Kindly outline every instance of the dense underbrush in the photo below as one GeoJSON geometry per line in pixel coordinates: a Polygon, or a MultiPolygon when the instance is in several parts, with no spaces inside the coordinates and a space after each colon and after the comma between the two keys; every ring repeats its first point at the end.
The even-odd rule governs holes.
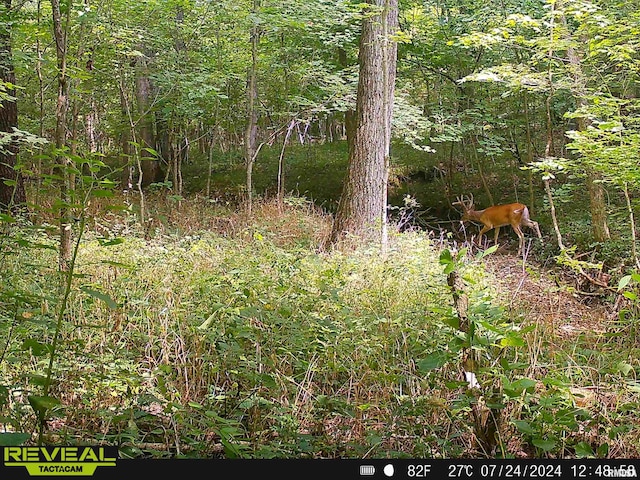
{"type": "MultiPolygon", "coordinates": [[[[386,256],[374,245],[319,254],[316,247],[327,226],[327,218],[300,202],[289,201],[283,210],[265,201],[252,218],[222,214],[212,215],[185,201],[183,213],[197,211],[201,228],[188,228],[176,218],[165,218],[153,232],[144,231],[120,216],[95,218],[79,245],[73,288],[64,313],[60,343],[55,348],[51,401],[47,405],[46,441],[59,444],[103,442],[120,446],[124,456],[326,457],[605,456],[639,456],[638,383],[637,340],[619,335],[628,325],[614,324],[603,333],[586,332],[566,342],[550,324],[529,321],[526,310],[503,303],[504,293],[478,260],[464,256],[458,266],[468,287],[473,337],[460,333],[442,261],[442,246],[422,231],[393,235],[386,256]],[[469,411],[480,400],[501,418],[496,452],[482,451],[476,439],[469,411]],[[471,392],[461,378],[460,354],[465,346],[479,351],[479,391],[471,392]]],[[[54,236],[45,230],[13,227],[5,230],[0,284],[1,402],[3,429],[16,441],[31,443],[38,425],[34,410],[52,354],[52,339],[62,299],[54,236]]]]}

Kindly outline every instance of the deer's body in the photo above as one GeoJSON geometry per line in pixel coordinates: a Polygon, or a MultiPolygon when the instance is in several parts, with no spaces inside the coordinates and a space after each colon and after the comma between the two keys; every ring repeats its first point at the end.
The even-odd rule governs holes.
{"type": "Polygon", "coordinates": [[[494,238],[494,243],[497,243],[500,227],[510,225],[513,229],[519,238],[519,255],[524,245],[524,235],[522,231],[522,226],[526,226],[535,230],[539,238],[542,238],[538,223],[530,219],[528,207],[521,203],[512,203],[508,204],[491,206],[483,210],[474,210],[473,196],[467,204],[463,199],[459,199],[456,203],[461,205],[463,209],[462,221],[474,221],[484,224],[478,235],[477,243],[481,243],[482,235],[492,229],[495,229],[494,238]]]}

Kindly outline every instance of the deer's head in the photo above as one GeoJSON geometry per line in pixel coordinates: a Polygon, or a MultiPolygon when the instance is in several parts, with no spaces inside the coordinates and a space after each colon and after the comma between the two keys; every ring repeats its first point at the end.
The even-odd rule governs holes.
{"type": "Polygon", "coordinates": [[[452,204],[455,205],[459,205],[463,208],[463,213],[460,221],[467,221],[472,219],[471,214],[474,210],[474,205],[473,194],[469,198],[465,200],[465,196],[457,197],[457,201],[452,204]]]}

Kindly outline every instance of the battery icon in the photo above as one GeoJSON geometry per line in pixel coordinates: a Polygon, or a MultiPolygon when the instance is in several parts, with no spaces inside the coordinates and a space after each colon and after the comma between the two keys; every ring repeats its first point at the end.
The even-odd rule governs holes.
{"type": "Polygon", "coordinates": [[[371,465],[361,465],[360,468],[360,475],[363,476],[373,476],[375,473],[375,466],[371,465]]]}

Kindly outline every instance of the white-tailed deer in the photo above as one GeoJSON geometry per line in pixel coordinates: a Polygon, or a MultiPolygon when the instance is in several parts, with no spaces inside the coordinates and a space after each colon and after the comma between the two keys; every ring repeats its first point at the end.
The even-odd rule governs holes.
{"type": "Polygon", "coordinates": [[[538,223],[530,219],[528,207],[521,203],[513,203],[501,205],[495,205],[479,211],[474,210],[473,195],[470,198],[467,203],[463,197],[458,197],[454,204],[461,205],[463,210],[462,221],[474,221],[482,223],[483,226],[479,233],[477,240],[479,246],[481,242],[482,235],[492,229],[495,229],[494,239],[494,243],[497,244],[500,227],[510,225],[519,237],[519,244],[518,255],[521,253],[524,245],[524,235],[521,227],[524,226],[534,229],[541,240],[542,238],[538,223]]]}

